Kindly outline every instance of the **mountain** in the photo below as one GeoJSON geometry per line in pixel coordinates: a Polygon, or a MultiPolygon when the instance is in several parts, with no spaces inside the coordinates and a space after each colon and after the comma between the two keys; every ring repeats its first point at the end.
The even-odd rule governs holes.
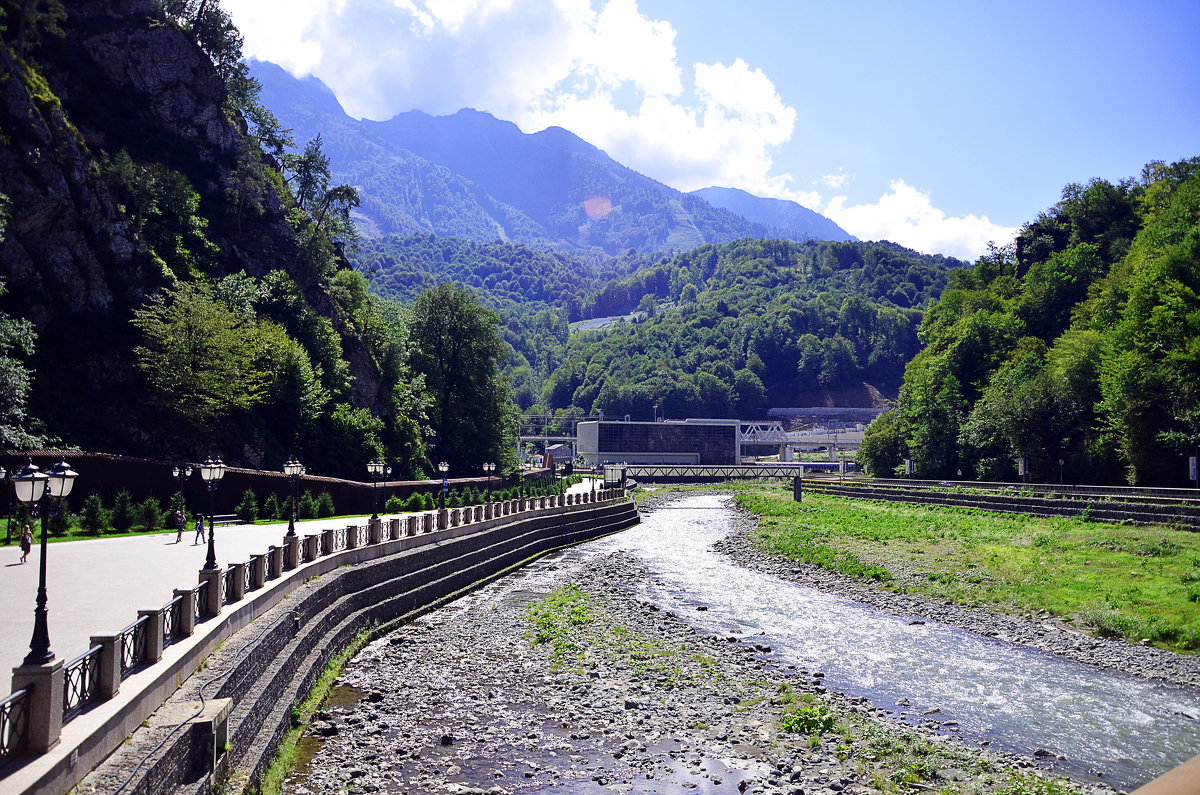
{"type": "Polygon", "coordinates": [[[697,196],[717,207],[721,207],[753,221],[777,229],[789,230],[812,239],[838,241],[852,241],[857,240],[830,219],[793,201],[758,197],[740,189],[720,187],[709,187],[692,191],[690,195],[697,196]]]}
{"type": "Polygon", "coordinates": [[[652,406],[667,417],[758,417],[768,406],[881,406],[896,395],[905,367],[922,345],[916,333],[926,308],[939,297],[952,274],[964,264],[956,260],[921,254],[890,243],[823,241],[743,240],[679,253],[606,285],[582,305],[582,317],[626,317],[597,330],[573,331],[563,346],[557,366],[543,380],[540,409],[574,416],[590,414],[653,416],[652,406]]]}
{"type": "MultiPolygon", "coordinates": [[[[251,73],[262,84],[262,99],[301,144],[320,134],[336,179],[354,183],[363,197],[357,220],[365,236],[430,233],[487,242],[501,241],[609,254],[691,249],[703,244],[747,238],[781,237],[800,241],[814,237],[811,232],[756,222],[693,194],[682,193],[626,167],[571,132],[554,127],[529,135],[514,124],[468,108],[440,118],[414,110],[381,122],[351,119],[324,85],[314,78],[298,80],[273,63],[251,62],[251,73]]],[[[834,226],[838,240],[849,237],[834,226]]]]}

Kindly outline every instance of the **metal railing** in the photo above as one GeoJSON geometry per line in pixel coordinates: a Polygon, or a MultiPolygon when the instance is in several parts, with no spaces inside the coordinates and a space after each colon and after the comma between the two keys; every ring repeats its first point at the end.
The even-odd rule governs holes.
{"type": "Polygon", "coordinates": [[[0,702],[0,760],[7,760],[19,754],[27,744],[29,739],[30,688],[16,691],[0,702]]]}
{"type": "Polygon", "coordinates": [[[192,589],[195,595],[194,602],[194,620],[198,623],[207,616],[208,592],[209,582],[205,581],[200,583],[192,589]]]}
{"type": "Polygon", "coordinates": [[[221,596],[220,603],[223,604],[231,600],[234,591],[236,570],[232,565],[223,570],[223,573],[220,579],[221,585],[221,596]]]}
{"type": "Polygon", "coordinates": [[[337,528],[334,532],[334,551],[338,550],[345,549],[347,545],[347,532],[345,528],[337,528]]]}
{"type": "Polygon", "coordinates": [[[183,596],[177,596],[165,605],[161,609],[162,619],[163,643],[164,647],[171,644],[179,634],[179,628],[182,624],[182,618],[183,596]]]}
{"type": "Polygon", "coordinates": [[[99,676],[102,647],[97,645],[64,665],[63,722],[67,722],[80,713],[86,705],[98,696],[97,688],[99,676]]]}
{"type": "Polygon", "coordinates": [[[121,679],[125,678],[138,668],[146,659],[148,643],[148,637],[149,617],[144,615],[119,632],[121,652],[121,679]]]}

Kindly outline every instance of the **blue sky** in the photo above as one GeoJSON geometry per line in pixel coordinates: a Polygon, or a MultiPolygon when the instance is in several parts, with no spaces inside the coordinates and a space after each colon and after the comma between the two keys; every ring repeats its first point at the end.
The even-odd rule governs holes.
{"type": "Polygon", "coordinates": [[[1148,160],[1200,156],[1200,2],[903,3],[680,0],[223,0],[246,39],[246,55],[279,63],[298,75],[313,74],[329,84],[352,115],[380,119],[414,108],[439,115],[470,106],[513,121],[528,133],[557,123],[602,148],[619,161],[682,190],[720,184],[799,201],[864,239],[887,238],[923,251],[975,257],[989,240],[1006,243],[1017,227],[1054,203],[1066,183],[1136,176],[1148,160]]]}

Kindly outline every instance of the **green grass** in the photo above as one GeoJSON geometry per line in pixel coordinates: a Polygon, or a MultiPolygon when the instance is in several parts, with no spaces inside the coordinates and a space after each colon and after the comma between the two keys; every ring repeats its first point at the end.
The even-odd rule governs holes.
{"type": "Polygon", "coordinates": [[[1047,612],[1103,635],[1138,641],[1145,637],[1161,647],[1190,652],[1200,651],[1200,534],[1162,526],[1141,527],[1092,522],[1071,518],[1016,516],[962,508],[910,505],[806,494],[802,503],[793,502],[790,492],[776,486],[749,486],[738,495],[738,503],[761,518],[753,541],[769,553],[814,564],[883,587],[942,600],[1018,613],[1047,612]]]}
{"type": "Polygon", "coordinates": [[[369,627],[359,631],[348,645],[333,656],[305,698],[293,704],[291,711],[292,726],[285,733],[277,747],[275,756],[256,786],[249,791],[256,795],[278,795],[283,792],[283,786],[297,760],[297,745],[303,731],[332,689],[335,681],[346,665],[373,637],[374,627],[369,627]]]}

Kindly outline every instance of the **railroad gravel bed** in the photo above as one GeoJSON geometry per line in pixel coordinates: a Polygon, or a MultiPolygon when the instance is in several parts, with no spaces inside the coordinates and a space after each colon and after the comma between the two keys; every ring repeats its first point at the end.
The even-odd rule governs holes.
{"type": "MultiPolygon", "coordinates": [[[[581,566],[556,570],[545,561],[406,625],[368,646],[342,673],[339,706],[325,706],[306,731],[310,742],[319,741],[317,752],[284,786],[288,793],[380,792],[385,793],[763,793],[797,795],[878,792],[878,781],[899,781],[913,757],[880,757],[875,747],[921,747],[940,772],[909,789],[890,784],[892,792],[935,790],[948,783],[965,792],[998,791],[1014,770],[1028,776],[1054,759],[1035,759],[964,746],[935,725],[911,727],[864,702],[825,691],[822,672],[775,666],[764,657],[771,650],[753,637],[707,637],[635,595],[647,572],[631,556],[615,553],[593,557],[581,566]],[[586,595],[591,622],[556,657],[549,642],[535,644],[527,611],[554,590],[570,584],[586,595]],[[812,709],[829,711],[854,729],[797,733],[782,731],[781,716],[792,698],[811,699],[812,709]]],[[[1112,792],[1102,785],[1078,785],[1093,795],[1112,792]]]]}
{"type": "MultiPolygon", "coordinates": [[[[1098,638],[1066,625],[1047,614],[1028,616],[1000,613],[950,602],[931,601],[918,596],[877,589],[815,565],[783,560],[759,550],[750,537],[757,525],[757,516],[735,506],[734,531],[714,547],[742,565],[824,591],[833,593],[901,615],[932,620],[1017,644],[1046,651],[1103,668],[1114,669],[1147,678],[1200,687],[1200,656],[1187,656],[1151,647],[1130,644],[1119,639],[1098,638]]],[[[917,576],[907,572],[892,571],[901,584],[905,578],[917,576]]]]}

